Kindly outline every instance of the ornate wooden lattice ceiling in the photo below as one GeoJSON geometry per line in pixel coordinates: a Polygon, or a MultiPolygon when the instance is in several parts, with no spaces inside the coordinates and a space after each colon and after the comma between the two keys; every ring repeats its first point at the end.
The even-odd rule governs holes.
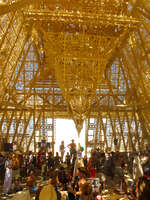
{"type": "MultiPolygon", "coordinates": [[[[87,147],[98,145],[103,143],[104,149],[113,148],[112,141],[117,138],[119,139],[119,148],[127,151],[134,148],[141,149],[149,142],[150,129],[149,124],[150,115],[149,111],[150,103],[149,87],[150,74],[150,2],[146,0],[96,0],[90,1],[82,0],[17,0],[15,1],[8,0],[0,2],[0,135],[1,141],[13,142],[17,140],[17,146],[25,150],[29,150],[32,145],[36,148],[36,130],[39,129],[39,142],[42,137],[48,137],[47,123],[49,118],[72,118],[76,121],[88,118],[87,125],[87,138],[86,143],[87,147]],[[90,117],[95,119],[93,127],[90,124],[90,117]]],[[[54,144],[54,119],[51,123],[50,134],[51,140],[54,144]]]]}

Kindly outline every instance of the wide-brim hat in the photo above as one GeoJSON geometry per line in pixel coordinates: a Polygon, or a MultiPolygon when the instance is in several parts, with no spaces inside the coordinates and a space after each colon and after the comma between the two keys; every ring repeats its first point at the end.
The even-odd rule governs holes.
{"type": "Polygon", "coordinates": [[[0,153],[3,157],[4,156],[6,155],[6,152],[3,151],[1,152],[0,153]]]}
{"type": "Polygon", "coordinates": [[[46,186],[41,190],[39,198],[39,200],[46,200],[44,199],[49,200],[57,200],[57,196],[56,192],[51,184],[50,184],[46,186]]]}
{"type": "Polygon", "coordinates": [[[18,151],[13,152],[18,155],[22,155],[22,153],[21,152],[17,150],[18,151]]]}

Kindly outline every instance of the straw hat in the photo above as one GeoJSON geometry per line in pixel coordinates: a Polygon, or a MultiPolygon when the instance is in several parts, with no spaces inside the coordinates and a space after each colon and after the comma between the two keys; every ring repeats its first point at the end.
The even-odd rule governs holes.
{"type": "Polygon", "coordinates": [[[3,157],[4,156],[6,155],[6,152],[3,151],[1,152],[0,153],[3,157]]]}
{"type": "Polygon", "coordinates": [[[17,151],[13,152],[18,155],[22,155],[22,154],[18,149],[17,151]]]}
{"type": "Polygon", "coordinates": [[[46,186],[45,186],[40,193],[39,200],[57,200],[57,197],[56,192],[51,184],[50,184],[46,186]]]}

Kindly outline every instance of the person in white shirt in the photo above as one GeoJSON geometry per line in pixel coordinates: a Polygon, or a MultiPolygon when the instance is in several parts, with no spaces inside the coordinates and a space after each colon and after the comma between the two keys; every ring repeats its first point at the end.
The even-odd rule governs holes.
{"type": "Polygon", "coordinates": [[[136,183],[140,177],[143,176],[143,167],[142,169],[141,161],[139,156],[135,156],[135,157],[133,161],[133,179],[136,183]]]}
{"type": "Polygon", "coordinates": [[[4,181],[3,190],[4,194],[9,194],[10,190],[11,192],[12,180],[12,159],[10,155],[9,155],[6,161],[5,162],[5,168],[6,168],[4,181]]]}

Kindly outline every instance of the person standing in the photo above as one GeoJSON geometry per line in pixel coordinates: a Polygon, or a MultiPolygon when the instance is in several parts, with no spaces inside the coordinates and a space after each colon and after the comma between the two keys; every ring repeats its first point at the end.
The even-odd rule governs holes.
{"type": "Polygon", "coordinates": [[[37,166],[40,170],[41,168],[41,161],[42,153],[40,148],[38,153],[37,160],[37,166]]]}
{"type": "Polygon", "coordinates": [[[4,181],[3,190],[4,194],[9,194],[11,190],[12,182],[12,159],[10,155],[9,155],[6,161],[5,162],[5,168],[6,168],[4,181]]]}
{"type": "Polygon", "coordinates": [[[86,154],[83,158],[84,167],[87,168],[88,160],[87,161],[87,157],[86,154]]]}
{"type": "Polygon", "coordinates": [[[74,143],[74,139],[72,139],[72,142],[68,145],[70,153],[71,159],[72,157],[72,156],[76,154],[77,150],[76,152],[76,144],[74,143]]]}
{"type": "Polygon", "coordinates": [[[5,158],[0,152],[0,175],[1,173],[0,180],[0,184],[3,184],[5,175],[5,158]]]}
{"type": "Polygon", "coordinates": [[[61,155],[61,161],[63,162],[64,155],[65,151],[64,141],[61,141],[61,143],[59,147],[59,148],[61,155]]]}
{"type": "Polygon", "coordinates": [[[65,158],[65,161],[67,165],[67,167],[70,167],[71,163],[71,157],[68,151],[67,154],[65,158]]]}
{"type": "Polygon", "coordinates": [[[48,157],[48,167],[49,171],[54,169],[54,163],[55,165],[54,161],[54,158],[52,152],[49,152],[48,157]]]}
{"type": "Polygon", "coordinates": [[[13,177],[13,182],[14,182],[16,178],[20,177],[20,164],[19,155],[15,154],[14,155],[12,158],[12,163],[13,177]]]}
{"type": "Polygon", "coordinates": [[[57,168],[60,166],[61,160],[61,159],[58,152],[56,152],[56,156],[54,158],[54,167],[57,168]]]}
{"type": "Polygon", "coordinates": [[[143,169],[141,163],[140,157],[137,155],[135,155],[135,157],[133,161],[133,179],[135,182],[136,183],[137,183],[138,179],[143,176],[143,169]]]}

